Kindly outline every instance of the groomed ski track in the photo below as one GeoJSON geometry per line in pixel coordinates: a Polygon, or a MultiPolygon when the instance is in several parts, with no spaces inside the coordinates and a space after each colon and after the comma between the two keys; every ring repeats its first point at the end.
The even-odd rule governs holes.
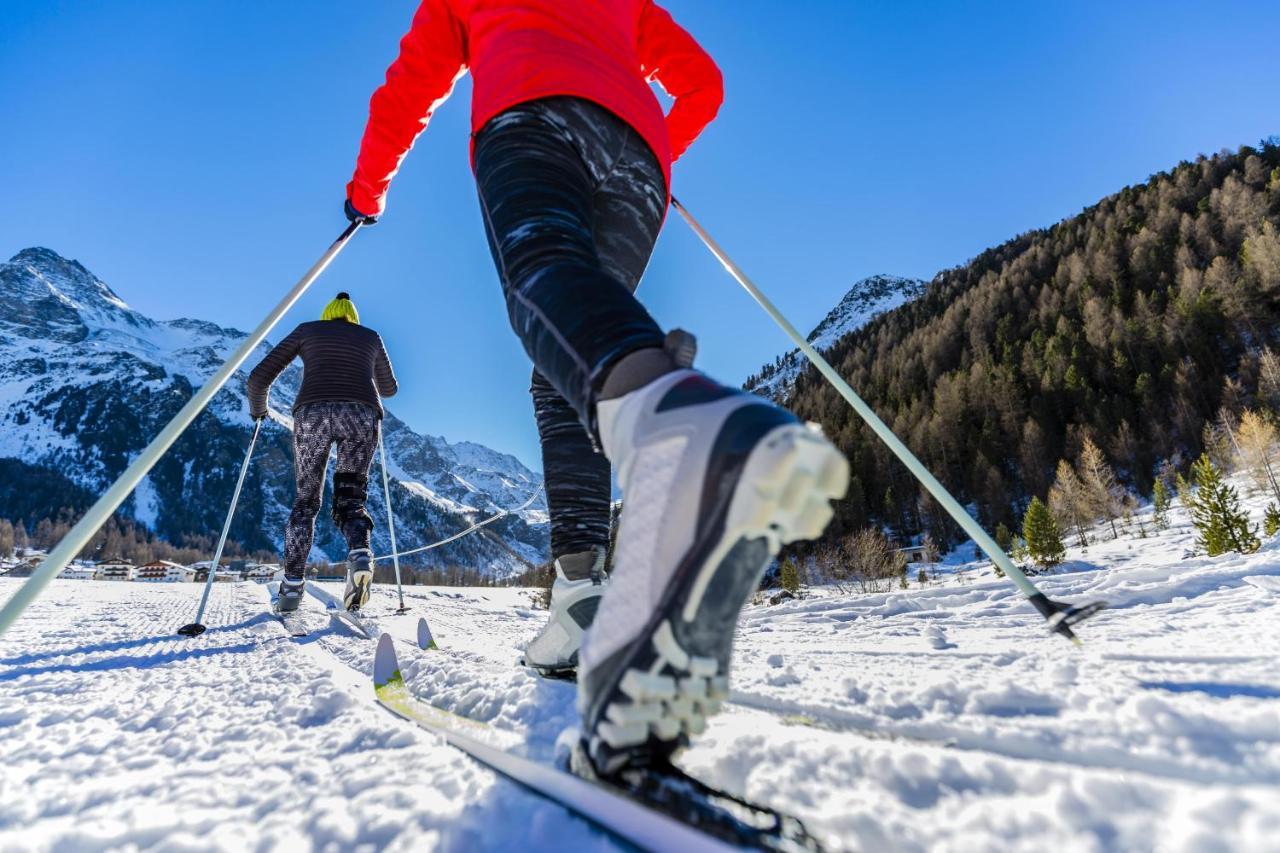
{"type": "MultiPolygon", "coordinates": [[[[734,705],[716,720],[683,765],[712,784],[794,814],[832,849],[1280,850],[1280,550],[1274,542],[1250,557],[1181,559],[1187,535],[1177,530],[1160,540],[1106,541],[1044,583],[1051,595],[1074,599],[1106,597],[1114,606],[1091,623],[1082,652],[1040,634],[1038,617],[991,577],[876,595],[833,595],[748,610],[740,624],[734,705]]],[[[376,705],[369,686],[375,644],[333,626],[313,598],[303,606],[312,634],[292,640],[266,611],[261,587],[216,585],[204,637],[189,641],[173,634],[194,612],[195,586],[58,581],[0,648],[0,849],[232,849],[304,841],[312,849],[369,845],[391,850],[620,849],[611,837],[486,770],[429,734],[396,720],[376,705]]],[[[573,685],[542,680],[515,665],[520,648],[544,618],[519,590],[406,588],[410,614],[396,617],[394,589],[377,587],[365,614],[377,629],[394,634],[405,682],[416,696],[490,725],[485,736],[541,762],[554,759],[562,732],[576,724],[573,685]],[[442,652],[416,650],[417,617],[426,616],[442,652]]],[[[0,598],[16,583],[0,579],[0,598]]]]}

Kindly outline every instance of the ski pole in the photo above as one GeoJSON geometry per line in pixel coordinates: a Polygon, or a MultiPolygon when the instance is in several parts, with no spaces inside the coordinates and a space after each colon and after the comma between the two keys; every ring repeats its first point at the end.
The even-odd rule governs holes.
{"type": "Polygon", "coordinates": [[[257,419],[255,426],[239,475],[207,578],[194,622],[184,626],[178,630],[178,634],[189,637],[197,637],[207,629],[201,622],[222,555],[249,466],[254,448],[262,427],[263,419],[257,419]]]}
{"type": "Polygon", "coordinates": [[[814,366],[960,526],[1015,585],[1048,622],[1051,631],[1080,644],[1071,627],[1106,607],[1104,602],[1096,602],[1078,607],[1053,601],[1039,591],[993,539],[821,355],[812,346],[733,261],[678,200],[672,197],[672,203],[693,231],[725,268],[791,339],[814,366]]]}
{"type": "Polygon", "coordinates": [[[204,385],[184,406],[62,539],[26,582],[0,609],[0,636],[8,629],[60,571],[74,558],[205,407],[231,376],[265,338],[283,315],[288,311],[335,258],[362,225],[358,220],[349,225],[299,281],[204,385]]]}
{"type": "Polygon", "coordinates": [[[381,460],[381,467],[386,509],[396,582],[399,599],[399,606],[397,613],[403,614],[408,611],[404,602],[399,556],[397,549],[388,473],[386,455],[381,422],[379,428],[379,448],[381,460]]]}

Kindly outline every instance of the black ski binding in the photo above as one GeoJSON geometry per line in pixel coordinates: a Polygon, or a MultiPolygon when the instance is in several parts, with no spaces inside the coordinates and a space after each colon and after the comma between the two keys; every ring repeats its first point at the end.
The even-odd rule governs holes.
{"type": "Polygon", "coordinates": [[[569,758],[569,771],[709,835],[741,848],[769,851],[815,851],[819,853],[824,849],[818,840],[808,832],[801,820],[713,788],[688,774],[664,759],[651,766],[627,768],[612,776],[602,777],[596,774],[583,744],[579,743],[569,758]]]}
{"type": "Polygon", "coordinates": [[[518,662],[519,665],[532,671],[540,677],[548,680],[561,681],[572,683],[577,683],[577,665],[558,668],[539,667],[531,664],[525,658],[521,657],[518,662]]]}

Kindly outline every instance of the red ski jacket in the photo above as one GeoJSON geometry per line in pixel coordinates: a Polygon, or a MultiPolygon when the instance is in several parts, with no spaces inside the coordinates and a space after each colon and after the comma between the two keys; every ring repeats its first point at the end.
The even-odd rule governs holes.
{"type": "Polygon", "coordinates": [[[473,76],[472,138],[491,117],[521,102],[558,95],[576,96],[593,101],[620,117],[644,137],[655,153],[670,187],[670,164],[682,154],[717,113],[724,94],[719,69],[698,43],[652,0],[423,0],[381,87],[372,95],[369,118],[347,199],[358,212],[380,216],[391,179],[434,110],[447,99],[458,79],[470,69],[473,76]],[[657,81],[675,100],[666,116],[648,82],[657,81]]]}

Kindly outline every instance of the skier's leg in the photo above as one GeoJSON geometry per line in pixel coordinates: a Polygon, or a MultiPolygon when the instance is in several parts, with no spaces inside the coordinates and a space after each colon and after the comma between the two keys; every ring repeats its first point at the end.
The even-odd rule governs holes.
{"type": "MultiPolygon", "coordinates": [[[[547,623],[524,651],[527,664],[550,676],[566,676],[575,669],[583,634],[593,621],[604,589],[605,557],[608,548],[611,498],[611,468],[603,454],[595,452],[591,440],[574,410],[536,369],[531,387],[542,452],[544,479],[550,517],[554,577],[547,623]]],[[[651,157],[637,166],[634,158],[619,158],[605,174],[593,198],[593,240],[603,270],[634,293],[645,270],[662,223],[664,189],[651,157]]],[[[576,116],[577,109],[570,112],[581,120],[568,123],[569,132],[581,137],[593,134],[590,115],[576,116]]],[[[579,147],[590,148],[590,142],[579,138],[579,147]]]]}
{"type": "Polygon", "coordinates": [[[613,366],[636,351],[662,352],[664,334],[624,284],[606,270],[598,254],[594,232],[595,194],[607,173],[608,151],[582,151],[580,142],[548,104],[563,103],[568,98],[524,103],[493,118],[475,138],[476,177],[485,227],[506,299],[510,320],[536,367],[586,424],[594,423],[594,402],[613,366]]]}
{"type": "Polygon", "coordinates": [[[312,545],[315,518],[319,511],[332,436],[322,407],[317,405],[304,405],[295,412],[293,436],[295,475],[295,499],[285,532],[285,582],[280,591],[280,609],[296,609],[302,590],[301,582],[305,577],[306,562],[312,545]]]}
{"type": "Polygon", "coordinates": [[[662,333],[622,284],[602,270],[592,231],[595,195],[631,150],[638,176],[646,170],[644,140],[605,110],[584,108],[596,133],[580,137],[563,130],[575,120],[546,100],[519,107],[494,119],[476,139],[476,171],[486,223],[515,328],[538,368],[598,435],[606,455],[616,466],[625,501],[611,585],[579,655],[579,702],[588,754],[596,772],[617,773],[632,764],[660,761],[698,732],[726,692],[736,617],[771,559],[785,543],[818,535],[832,514],[828,499],[845,493],[848,465],[834,447],[777,406],[682,368],[664,351],[662,333]],[[591,144],[590,137],[611,138],[613,145],[591,144]]]}
{"type": "Polygon", "coordinates": [[[611,472],[608,460],[594,449],[587,433],[575,411],[541,374],[535,371],[532,378],[531,391],[542,453],[543,471],[551,524],[550,534],[552,556],[556,557],[608,547],[611,486],[611,472]]]}
{"type": "Polygon", "coordinates": [[[347,570],[347,585],[344,595],[344,605],[350,610],[357,609],[368,601],[372,577],[372,554],[370,543],[373,522],[366,508],[369,468],[377,445],[380,423],[377,412],[371,407],[357,403],[333,403],[337,457],[334,479],[333,519],[345,537],[348,547],[347,570]]]}
{"type": "Polygon", "coordinates": [[[604,566],[610,531],[611,473],[608,460],[594,448],[580,419],[563,397],[535,370],[531,386],[535,415],[541,442],[544,483],[550,517],[551,550],[555,574],[546,624],[525,649],[525,663],[547,676],[568,677],[576,666],[582,636],[594,618],[604,586],[604,566]]]}

